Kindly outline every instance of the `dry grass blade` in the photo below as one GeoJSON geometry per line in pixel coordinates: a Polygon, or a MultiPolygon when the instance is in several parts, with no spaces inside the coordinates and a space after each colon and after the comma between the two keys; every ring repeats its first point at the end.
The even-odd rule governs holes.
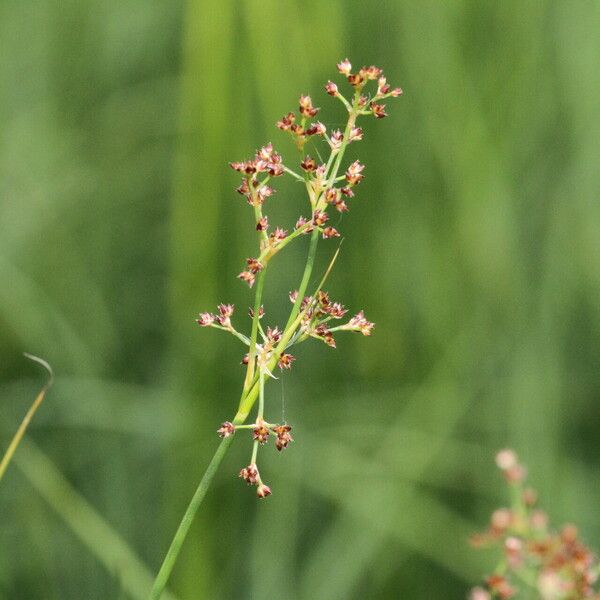
{"type": "Polygon", "coordinates": [[[40,391],[29,409],[11,441],[0,463],[0,481],[1,481],[15,452],[25,433],[29,424],[45,397],[47,391],[51,386],[54,379],[54,375],[51,366],[45,360],[27,353],[23,353],[27,358],[43,366],[47,371],[49,375],[48,381],[40,391]]]}

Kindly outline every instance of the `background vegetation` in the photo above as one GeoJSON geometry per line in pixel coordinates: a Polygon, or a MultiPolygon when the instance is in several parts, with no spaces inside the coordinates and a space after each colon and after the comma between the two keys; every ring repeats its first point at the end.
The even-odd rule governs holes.
{"type": "MultiPolygon", "coordinates": [[[[469,549],[466,536],[482,526],[505,492],[493,465],[494,450],[511,445],[522,455],[554,521],[576,520],[590,545],[600,548],[599,397],[600,391],[600,43],[600,5],[592,1],[393,0],[377,2],[242,0],[85,0],[4,0],[0,5],[0,440],[4,448],[43,381],[41,370],[21,357],[24,350],[45,357],[58,377],[0,488],[0,598],[25,600],[142,598],[215,445],[217,423],[233,415],[242,378],[236,341],[194,326],[195,313],[227,300],[244,312],[251,294],[235,277],[255,240],[247,207],[233,189],[238,179],[226,166],[271,139],[286,158],[294,151],[272,124],[307,91],[332,119],[339,108],[321,89],[340,58],[384,67],[391,82],[406,90],[385,122],[369,122],[359,148],[368,176],[341,227],[347,237],[329,292],[378,323],[374,337],[340,336],[338,352],[322,346],[301,349],[293,371],[269,387],[268,405],[277,414],[283,401],[298,441],[282,457],[271,451],[263,468],[275,494],[261,503],[235,477],[249,456],[249,445],[236,442],[192,530],[170,587],[178,599],[259,599],[462,598],[493,558],[469,549]]],[[[274,323],[288,311],[286,294],[299,278],[305,248],[300,245],[275,265],[267,294],[267,309],[274,323]]],[[[270,203],[277,222],[290,226],[303,209],[303,198],[290,182],[270,203]]]]}

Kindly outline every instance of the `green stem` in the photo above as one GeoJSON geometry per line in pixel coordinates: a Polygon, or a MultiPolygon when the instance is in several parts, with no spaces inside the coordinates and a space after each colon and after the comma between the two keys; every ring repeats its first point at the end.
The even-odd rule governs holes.
{"type": "Polygon", "coordinates": [[[199,507],[202,502],[223,458],[231,444],[233,436],[223,438],[200,482],[175,534],[165,558],[154,582],[149,599],[152,600],[159,600],[165,588],[184,541],[187,535],[195,515],[199,507]]]}

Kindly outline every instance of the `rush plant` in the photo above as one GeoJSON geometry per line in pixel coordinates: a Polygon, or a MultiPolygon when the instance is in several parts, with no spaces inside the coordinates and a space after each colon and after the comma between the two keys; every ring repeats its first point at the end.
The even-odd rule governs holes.
{"type": "Polygon", "coordinates": [[[511,508],[500,508],[493,512],[488,529],[482,533],[472,536],[471,542],[476,547],[492,547],[501,555],[494,572],[485,579],[484,585],[471,590],[469,600],[501,600],[538,598],[542,600],[578,600],[585,599],[600,600],[600,594],[596,585],[600,569],[600,563],[592,551],[582,543],[575,525],[566,525],[557,531],[550,526],[547,514],[537,506],[537,493],[526,485],[526,470],[513,450],[505,449],[496,454],[496,462],[511,490],[511,508]]]}
{"type": "Polygon", "coordinates": [[[319,111],[308,94],[300,96],[298,114],[290,112],[277,122],[277,127],[291,137],[300,155],[298,165],[286,162],[270,143],[259,149],[253,158],[229,165],[243,177],[237,190],[246,200],[252,211],[252,224],[257,234],[256,256],[247,258],[245,267],[238,277],[254,290],[254,302],[248,313],[252,323],[246,335],[233,323],[234,305],[220,303],[216,313],[202,312],[197,319],[198,326],[220,329],[232,335],[243,344],[245,353],[242,361],[246,368],[239,405],[232,419],[223,423],[217,433],[222,439],[184,515],[155,581],[151,595],[154,600],[161,596],[193,519],[232,440],[248,429],[252,439],[251,459],[238,475],[248,484],[255,486],[258,498],[267,498],[272,490],[263,480],[257,465],[259,449],[274,435],[276,450],[283,451],[293,440],[289,423],[272,423],[265,413],[265,384],[274,377],[275,369],[290,369],[294,360],[290,351],[294,346],[311,338],[335,348],[335,334],[348,331],[370,336],[373,326],[361,311],[347,319],[347,309],[340,303],[332,300],[323,287],[335,260],[337,252],[318,285],[309,290],[319,240],[340,237],[340,232],[329,224],[331,212],[347,213],[357,187],[363,179],[364,165],[357,160],[344,166],[346,147],[363,139],[363,130],[356,124],[360,117],[369,116],[379,120],[387,116],[384,99],[401,96],[403,90],[389,86],[380,68],[372,66],[353,71],[351,63],[346,58],[337,65],[338,71],[348,81],[350,94],[346,97],[331,80],[325,86],[326,93],[341,103],[348,117],[344,130],[329,131],[323,123],[313,120],[319,111]],[[287,245],[304,237],[309,237],[308,255],[298,289],[289,293],[292,308],[284,326],[264,326],[263,290],[271,262],[287,245]],[[307,195],[306,216],[300,216],[291,232],[281,227],[271,227],[265,210],[267,202],[276,191],[270,186],[275,179],[287,175],[302,183],[307,195]],[[258,406],[252,424],[246,422],[258,399],[258,406]],[[309,149],[317,156],[326,156],[325,161],[317,160],[308,154],[309,149]]]}

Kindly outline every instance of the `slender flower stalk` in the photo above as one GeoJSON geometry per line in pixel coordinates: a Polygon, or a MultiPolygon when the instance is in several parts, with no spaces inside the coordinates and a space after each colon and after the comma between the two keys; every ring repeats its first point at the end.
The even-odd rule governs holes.
{"type": "Polygon", "coordinates": [[[250,462],[238,475],[249,485],[255,486],[258,498],[267,498],[273,491],[263,482],[257,463],[259,450],[274,435],[276,450],[283,451],[292,441],[291,426],[286,423],[271,423],[265,420],[266,409],[265,384],[272,378],[277,367],[282,371],[290,369],[295,358],[287,351],[295,345],[312,338],[335,348],[334,332],[349,331],[370,335],[373,327],[361,311],[345,323],[331,328],[330,321],[342,319],[347,311],[341,303],[330,300],[323,287],[337,256],[337,252],[312,295],[306,295],[312,278],[319,240],[340,237],[340,231],[328,224],[330,211],[348,212],[348,200],[354,197],[356,187],[364,178],[364,165],[354,160],[340,176],[345,153],[349,145],[362,140],[363,130],[355,125],[359,117],[369,115],[379,119],[387,116],[382,100],[403,94],[400,88],[391,89],[378,66],[364,67],[355,72],[347,58],[338,64],[338,71],[346,78],[352,89],[352,100],[346,99],[332,81],[324,86],[327,93],[340,101],[348,116],[344,130],[329,132],[323,123],[311,120],[320,112],[309,95],[300,95],[298,113],[288,112],[275,125],[290,136],[301,157],[299,166],[284,164],[283,159],[270,143],[259,149],[251,159],[229,164],[243,177],[237,190],[253,208],[253,217],[258,239],[258,248],[255,255],[246,259],[246,267],[237,277],[255,290],[253,306],[249,312],[252,321],[249,337],[233,326],[234,305],[220,304],[216,313],[202,312],[196,320],[199,326],[225,330],[242,342],[247,350],[242,360],[246,370],[237,412],[230,421],[225,421],[217,431],[222,440],[202,479],[186,511],[155,581],[150,598],[156,600],[161,596],[193,519],[219,466],[237,431],[250,429],[253,440],[250,462]],[[310,235],[308,254],[298,289],[290,293],[292,308],[284,328],[261,325],[264,316],[263,297],[269,262],[283,249],[305,235],[310,235]],[[271,181],[286,174],[304,183],[308,200],[309,215],[299,217],[293,231],[278,227],[270,230],[269,217],[263,211],[265,204],[275,193],[271,181]],[[310,148],[320,157],[319,144],[330,153],[321,165],[307,152],[310,148]],[[258,408],[254,423],[245,423],[258,398],[258,408]],[[367,91],[371,81],[376,81],[375,90],[367,91]]]}

